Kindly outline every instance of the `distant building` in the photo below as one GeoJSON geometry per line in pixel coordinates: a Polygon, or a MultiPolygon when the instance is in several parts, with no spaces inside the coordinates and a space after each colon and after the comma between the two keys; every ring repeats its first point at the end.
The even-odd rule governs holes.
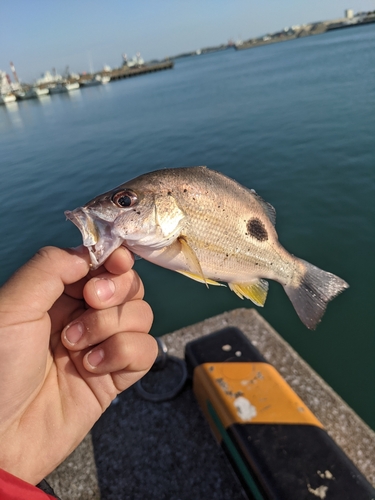
{"type": "Polygon", "coordinates": [[[346,9],[345,12],[345,18],[348,19],[353,19],[354,15],[354,13],[352,9],[346,9]]]}

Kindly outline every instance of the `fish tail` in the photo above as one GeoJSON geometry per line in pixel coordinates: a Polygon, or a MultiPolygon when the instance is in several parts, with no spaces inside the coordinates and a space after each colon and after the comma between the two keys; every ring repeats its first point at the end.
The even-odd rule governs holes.
{"type": "Polygon", "coordinates": [[[298,315],[307,328],[314,329],[320,321],[324,313],[329,302],[349,286],[344,280],[333,274],[322,270],[315,266],[301,259],[298,259],[304,266],[305,271],[302,276],[299,286],[284,285],[284,289],[292,303],[298,315]]]}

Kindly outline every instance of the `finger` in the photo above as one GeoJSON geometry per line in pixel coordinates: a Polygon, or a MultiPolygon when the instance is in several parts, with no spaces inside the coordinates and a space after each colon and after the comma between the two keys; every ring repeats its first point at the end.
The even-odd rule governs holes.
{"type": "Polygon", "coordinates": [[[54,247],[45,247],[38,251],[36,255],[15,273],[0,291],[1,306],[3,311],[12,313],[17,312],[21,321],[33,319],[48,311],[52,305],[63,292],[65,285],[73,283],[84,277],[89,272],[89,255],[79,250],[65,250],[54,247]]]}
{"type": "Polygon", "coordinates": [[[141,377],[150,369],[156,358],[157,354],[157,344],[155,340],[151,335],[144,333],[127,332],[114,335],[88,352],[83,358],[83,365],[86,370],[92,373],[99,374],[112,374],[112,377],[118,391],[122,391],[141,377]]]}
{"type": "Polygon", "coordinates": [[[133,267],[134,263],[134,257],[132,253],[127,249],[125,247],[121,246],[112,253],[107,259],[104,265],[108,272],[115,274],[122,274],[127,272],[133,267]]]}
{"type": "MultiPolygon", "coordinates": [[[[120,247],[111,254],[103,265],[94,271],[90,270],[89,276],[95,277],[107,272],[117,275],[126,273],[134,266],[134,257],[132,253],[124,247],[120,247]]],[[[82,290],[84,285],[87,281],[87,278],[83,278],[82,280],[76,283],[66,286],[65,293],[74,298],[79,299],[83,298],[82,290]]],[[[86,247],[81,246],[75,249],[83,254],[89,255],[86,247]]]]}
{"type": "Polygon", "coordinates": [[[100,310],[89,309],[82,314],[66,327],[61,334],[62,343],[71,351],[78,351],[97,344],[101,343],[110,336],[118,333],[127,331],[144,333],[149,331],[151,327],[153,319],[153,314],[150,306],[142,300],[134,300],[128,302],[121,306],[100,310]]]}
{"type": "Polygon", "coordinates": [[[84,299],[89,306],[96,309],[101,309],[116,306],[130,300],[141,299],[144,295],[144,291],[143,284],[138,275],[135,271],[131,270],[124,274],[116,275],[108,273],[104,273],[89,280],[84,287],[83,292],[84,299]]]}

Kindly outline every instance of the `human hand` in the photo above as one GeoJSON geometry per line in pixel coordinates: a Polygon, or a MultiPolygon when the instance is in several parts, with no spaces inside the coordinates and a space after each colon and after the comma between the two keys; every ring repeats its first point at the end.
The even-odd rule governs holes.
{"type": "Polygon", "coordinates": [[[132,269],[133,257],[126,249],[120,248],[113,253],[102,267],[91,272],[89,268],[89,257],[85,249],[67,250],[49,247],[41,250],[14,275],[0,290],[0,467],[30,483],[37,484],[73,451],[117,394],[132,385],[149,370],[157,354],[156,340],[147,333],[152,325],[152,311],[142,299],[144,293],[142,281],[132,269]]]}

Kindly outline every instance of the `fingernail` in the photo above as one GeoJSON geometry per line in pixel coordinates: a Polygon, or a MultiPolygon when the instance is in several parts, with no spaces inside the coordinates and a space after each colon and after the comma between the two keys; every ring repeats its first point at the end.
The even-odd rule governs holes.
{"type": "Polygon", "coordinates": [[[89,364],[92,368],[96,368],[102,361],[104,357],[104,350],[102,349],[97,349],[92,351],[87,354],[87,360],[89,364]]]}
{"type": "Polygon", "coordinates": [[[82,323],[78,322],[79,323],[74,323],[68,326],[64,333],[64,336],[67,341],[72,345],[76,344],[80,339],[82,336],[84,332],[84,328],[82,323]]]}
{"type": "Polygon", "coordinates": [[[102,301],[106,301],[110,299],[113,295],[115,291],[115,285],[113,281],[109,279],[104,278],[100,278],[96,280],[94,284],[95,288],[98,298],[102,301]]]}

